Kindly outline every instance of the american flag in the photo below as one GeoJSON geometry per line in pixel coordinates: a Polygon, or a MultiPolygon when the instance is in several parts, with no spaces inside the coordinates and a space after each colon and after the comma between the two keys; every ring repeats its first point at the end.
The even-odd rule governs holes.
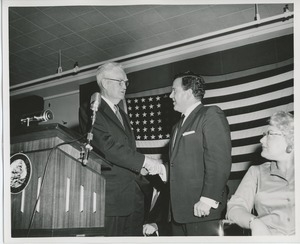
{"type": "Polygon", "coordinates": [[[170,137],[169,129],[170,125],[162,122],[167,122],[168,118],[165,113],[162,113],[163,109],[163,106],[168,98],[167,94],[163,94],[165,95],[149,96],[140,98],[130,99],[127,100],[128,108],[128,114],[131,120],[131,124],[135,130],[136,140],[156,140],[169,139],[170,137]]]}
{"type": "Polygon", "coordinates": [[[130,119],[131,125],[134,130],[138,150],[145,154],[160,158],[162,155],[167,154],[167,147],[170,137],[171,129],[178,119],[180,113],[174,112],[172,101],[169,97],[171,88],[169,87],[163,89],[157,89],[153,95],[137,96],[133,98],[126,98],[127,108],[127,112],[130,119]]]}
{"type": "MultiPolygon", "coordinates": [[[[276,111],[282,110],[292,112],[294,111],[293,66],[293,59],[289,61],[261,68],[261,70],[255,69],[250,69],[224,75],[216,76],[204,76],[207,85],[205,97],[203,103],[206,105],[218,105],[225,113],[229,123],[231,131],[232,147],[232,166],[230,179],[241,179],[251,164],[256,164],[261,162],[260,151],[260,139],[262,134],[266,127],[268,118],[276,111]]],[[[137,148],[141,153],[164,159],[168,157],[168,145],[171,129],[174,123],[178,120],[180,116],[178,112],[174,112],[172,101],[169,97],[171,90],[171,86],[149,90],[134,93],[126,95],[127,109],[136,138],[137,148]]]]}

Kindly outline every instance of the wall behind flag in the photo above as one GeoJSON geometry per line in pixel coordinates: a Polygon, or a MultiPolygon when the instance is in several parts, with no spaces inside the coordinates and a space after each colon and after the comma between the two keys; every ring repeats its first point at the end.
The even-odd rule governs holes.
{"type": "Polygon", "coordinates": [[[234,193],[237,186],[251,164],[260,164],[265,160],[260,157],[260,145],[259,141],[271,114],[279,110],[289,111],[293,113],[294,109],[293,71],[294,67],[293,52],[293,35],[288,35],[261,42],[247,45],[190,59],[135,72],[128,74],[130,82],[126,97],[127,109],[136,138],[137,147],[140,152],[155,157],[159,157],[168,160],[168,145],[171,129],[179,118],[179,114],[173,111],[172,101],[169,97],[173,80],[175,74],[189,70],[204,76],[207,84],[207,90],[204,100],[204,104],[209,105],[216,104],[224,110],[230,125],[232,142],[232,167],[229,184],[230,194],[234,193]]]}

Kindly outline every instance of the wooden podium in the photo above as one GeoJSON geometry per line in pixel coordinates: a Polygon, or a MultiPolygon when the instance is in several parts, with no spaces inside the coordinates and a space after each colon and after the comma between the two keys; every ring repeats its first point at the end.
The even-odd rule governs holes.
{"type": "Polygon", "coordinates": [[[21,135],[11,137],[11,175],[20,175],[14,182],[11,177],[11,223],[12,237],[42,237],[65,236],[104,236],[105,198],[105,179],[101,172],[105,170],[110,170],[110,165],[101,157],[92,151],[89,156],[88,164],[85,167],[80,160],[83,144],[75,140],[80,137],[70,130],[59,124],[49,124],[26,128],[21,135]],[[21,170],[23,173],[18,172],[18,168],[14,165],[21,165],[19,168],[23,168],[22,163],[25,169],[21,170]],[[66,144],[55,147],[61,143],[66,143],[66,144]],[[23,185],[17,182],[23,182],[23,185]]]}

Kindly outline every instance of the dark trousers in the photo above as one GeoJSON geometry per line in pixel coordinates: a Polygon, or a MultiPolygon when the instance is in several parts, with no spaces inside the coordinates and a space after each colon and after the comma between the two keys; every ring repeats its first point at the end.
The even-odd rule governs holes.
{"type": "Polygon", "coordinates": [[[106,216],[105,219],[105,236],[143,236],[142,232],[144,219],[144,195],[140,189],[141,188],[137,185],[136,184],[134,207],[134,211],[130,214],[126,216],[106,216]]]}
{"type": "Polygon", "coordinates": [[[176,223],[173,219],[172,224],[172,232],[173,236],[216,236],[220,235],[218,234],[219,220],[215,220],[200,222],[182,224],[176,223]]]}

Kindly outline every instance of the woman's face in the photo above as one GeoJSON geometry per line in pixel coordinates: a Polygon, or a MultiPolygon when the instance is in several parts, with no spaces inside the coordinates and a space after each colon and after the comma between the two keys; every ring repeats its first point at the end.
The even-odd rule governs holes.
{"type": "Polygon", "coordinates": [[[284,136],[280,130],[274,126],[268,126],[267,130],[264,134],[264,135],[260,141],[262,145],[262,149],[261,156],[267,159],[272,160],[278,161],[284,159],[286,156],[286,149],[288,145],[284,136]]]}

